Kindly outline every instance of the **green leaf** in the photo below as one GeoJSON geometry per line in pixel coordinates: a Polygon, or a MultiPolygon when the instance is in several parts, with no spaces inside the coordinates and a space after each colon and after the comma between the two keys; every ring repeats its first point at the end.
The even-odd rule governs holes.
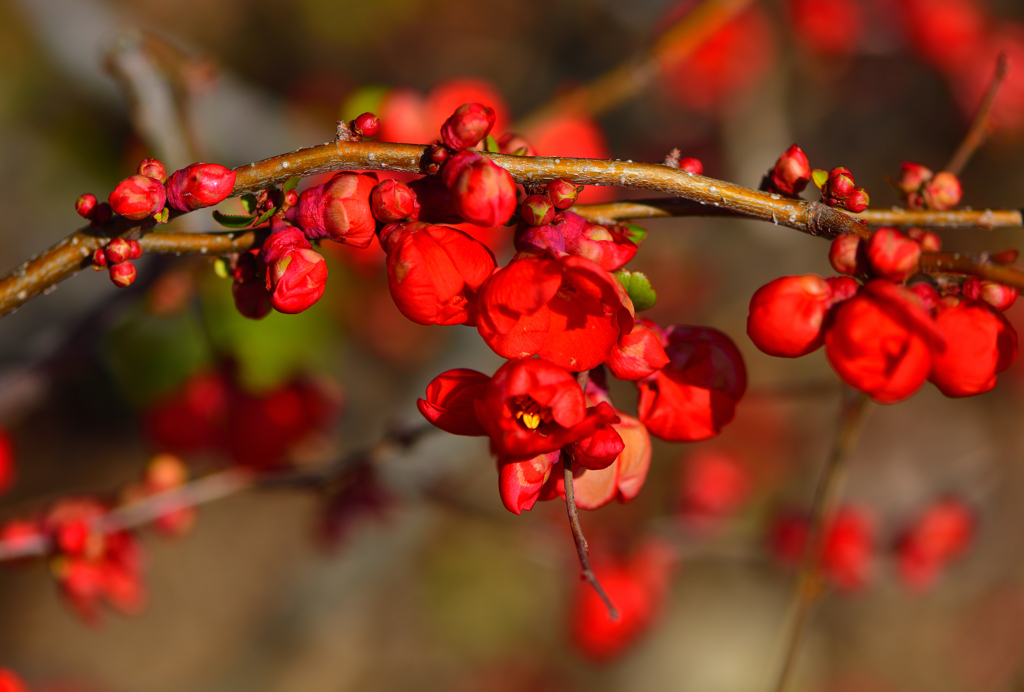
{"type": "Polygon", "coordinates": [[[645,228],[633,223],[626,223],[622,225],[626,228],[625,234],[635,245],[640,246],[648,234],[645,228]]]}
{"type": "Polygon", "coordinates": [[[262,215],[255,221],[254,225],[258,226],[266,222],[277,212],[278,208],[274,207],[269,210],[262,215]]]}
{"type": "Polygon", "coordinates": [[[632,300],[636,313],[649,309],[655,305],[657,296],[645,274],[641,272],[631,272],[624,270],[619,270],[613,273],[626,290],[632,300]]]}
{"type": "Polygon", "coordinates": [[[257,205],[256,197],[252,194],[246,194],[240,198],[244,211],[250,215],[255,214],[257,205]]]}
{"type": "Polygon", "coordinates": [[[487,152],[494,153],[500,153],[500,148],[496,139],[492,135],[488,134],[485,138],[485,148],[487,152]]]}
{"type": "Polygon", "coordinates": [[[237,229],[245,228],[253,224],[254,216],[234,215],[224,214],[216,210],[211,213],[215,221],[226,228],[237,229]]]}
{"type": "Polygon", "coordinates": [[[295,189],[301,179],[301,176],[294,176],[286,180],[282,187],[283,191],[286,193],[295,189]]]}
{"type": "Polygon", "coordinates": [[[828,178],[828,171],[821,169],[814,169],[812,172],[812,179],[814,183],[818,189],[822,189],[826,182],[828,178]]]}

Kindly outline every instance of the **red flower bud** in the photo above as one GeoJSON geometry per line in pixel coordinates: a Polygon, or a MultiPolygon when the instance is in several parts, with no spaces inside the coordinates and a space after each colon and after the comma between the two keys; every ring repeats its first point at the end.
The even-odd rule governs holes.
{"type": "Polygon", "coordinates": [[[97,204],[97,198],[93,195],[87,192],[78,198],[75,205],[76,211],[83,219],[92,219],[95,214],[95,208],[97,204]]]}
{"type": "Polygon", "coordinates": [[[906,231],[908,236],[916,241],[920,246],[922,251],[929,252],[937,252],[941,250],[942,245],[939,236],[933,232],[918,228],[911,228],[906,231]]]}
{"type": "Polygon", "coordinates": [[[933,351],[941,351],[943,340],[941,334],[937,332],[930,316],[923,308],[913,293],[884,280],[877,279],[870,282],[853,298],[841,304],[837,309],[831,326],[825,336],[826,351],[830,364],[846,383],[865,392],[880,403],[893,403],[909,397],[923,384],[931,368],[933,351]]]}
{"type": "Polygon", "coordinates": [[[440,165],[449,159],[451,155],[450,150],[440,144],[432,144],[428,150],[427,158],[433,163],[440,165]]]}
{"type": "Polygon", "coordinates": [[[378,134],[380,127],[380,122],[377,116],[369,111],[358,116],[352,121],[350,126],[353,131],[361,137],[372,138],[378,134]]]}
{"type": "Polygon", "coordinates": [[[583,187],[563,178],[550,181],[546,187],[546,191],[549,198],[557,210],[564,210],[568,209],[575,204],[578,195],[583,187]]]}
{"type": "Polygon", "coordinates": [[[1011,365],[1017,354],[1017,336],[1015,331],[1002,315],[984,303],[966,299],[951,304],[944,302],[938,305],[935,320],[936,328],[945,338],[946,349],[942,352],[933,354],[929,379],[945,396],[956,397],[972,396],[991,390],[997,383],[997,375],[1011,365]]]}
{"type": "Polygon", "coordinates": [[[1000,311],[1005,311],[1013,305],[1019,293],[1018,289],[970,276],[964,283],[961,290],[962,295],[968,298],[985,302],[1000,311]]]}
{"type": "Polygon", "coordinates": [[[418,215],[418,206],[415,194],[405,183],[389,178],[373,188],[370,199],[371,212],[376,219],[384,224],[409,218],[418,215]]]}
{"type": "Polygon", "coordinates": [[[693,157],[684,157],[679,160],[677,168],[680,170],[692,173],[696,175],[702,175],[704,170],[703,164],[700,160],[693,157]]]}
{"type": "Polygon", "coordinates": [[[919,281],[907,286],[908,290],[915,294],[919,300],[922,308],[930,313],[934,313],[935,309],[942,300],[942,296],[939,293],[931,284],[926,281],[919,281]]]}
{"type": "Polygon", "coordinates": [[[141,257],[143,253],[142,247],[139,241],[135,239],[127,239],[129,247],[129,259],[137,259],[141,257]]]}
{"type": "Polygon", "coordinates": [[[769,175],[769,183],[772,191],[791,196],[797,196],[805,189],[811,178],[811,169],[805,153],[797,144],[793,144],[780,156],[769,175]]]}
{"type": "Polygon", "coordinates": [[[866,252],[867,258],[873,273],[880,277],[896,282],[904,281],[917,272],[922,248],[917,243],[894,228],[884,227],[876,230],[867,243],[866,252]]]}
{"type": "MultiPolygon", "coordinates": [[[[440,177],[446,187],[450,189],[454,186],[457,180],[464,170],[471,164],[486,160],[484,156],[474,151],[463,151],[457,153],[446,160],[442,169],[440,177]]],[[[447,149],[441,148],[441,150],[447,152],[447,149]]]]}
{"type": "Polygon", "coordinates": [[[216,205],[231,195],[236,179],[236,172],[218,164],[204,163],[194,163],[183,169],[174,172],[167,181],[166,185],[168,202],[170,206],[181,211],[193,211],[200,208],[216,205]]]}
{"type": "Polygon", "coordinates": [[[299,196],[297,192],[293,189],[287,191],[284,195],[284,200],[283,205],[286,210],[291,208],[297,205],[299,196]]]}
{"type": "Polygon", "coordinates": [[[372,241],[376,225],[370,206],[370,197],[379,180],[375,173],[339,172],[326,183],[307,189],[300,195],[295,218],[296,222],[310,239],[326,238],[358,248],[367,248],[372,241]]]}
{"type": "Polygon", "coordinates": [[[108,198],[112,211],[130,220],[137,221],[149,217],[163,208],[166,202],[166,198],[163,185],[149,177],[138,175],[134,175],[120,182],[108,198]]]}
{"type": "Polygon", "coordinates": [[[139,165],[137,173],[144,176],[149,177],[161,183],[165,182],[167,178],[166,170],[163,164],[157,159],[148,158],[142,160],[139,165]]]}
{"type": "Polygon", "coordinates": [[[127,261],[119,264],[115,264],[109,267],[109,274],[112,281],[117,287],[126,287],[134,283],[136,276],[136,269],[132,263],[127,261]]]}
{"type": "Polygon", "coordinates": [[[855,186],[854,179],[851,172],[846,167],[838,167],[833,169],[829,172],[825,186],[822,191],[823,195],[832,198],[839,200],[843,200],[855,191],[855,186]]]}
{"type": "Polygon", "coordinates": [[[530,226],[543,226],[549,224],[553,220],[555,213],[555,207],[551,200],[545,195],[531,195],[525,199],[521,208],[520,215],[524,223],[530,226]]]}
{"type": "Polygon", "coordinates": [[[959,179],[954,174],[947,171],[940,171],[924,184],[920,192],[925,206],[930,209],[941,210],[948,210],[958,205],[962,197],[962,189],[959,179]]]}
{"type": "Polygon", "coordinates": [[[268,267],[267,288],[271,293],[271,302],[275,310],[288,314],[297,314],[311,307],[324,293],[327,276],[327,268],[325,259],[314,250],[300,230],[292,226],[272,234],[264,243],[263,258],[268,267]]]}
{"type": "Polygon", "coordinates": [[[108,266],[107,260],[104,248],[100,247],[93,252],[92,259],[92,263],[94,271],[100,271],[108,266]]]}
{"type": "Polygon", "coordinates": [[[826,280],[813,275],[782,277],[774,280],[759,289],[751,299],[747,324],[747,332],[754,344],[762,351],[773,356],[794,358],[808,354],[819,348],[823,342],[822,326],[833,290],[826,280]]]}
{"type": "Polygon", "coordinates": [[[514,181],[509,173],[489,160],[484,159],[470,164],[463,170],[450,188],[454,208],[465,220],[479,226],[500,226],[507,222],[515,212],[516,204],[516,189],[514,181]]]}
{"type": "Polygon", "coordinates": [[[924,591],[933,584],[942,568],[951,560],[961,555],[969,545],[975,532],[975,517],[969,508],[959,499],[949,498],[939,501],[930,507],[907,528],[898,541],[897,550],[899,574],[906,585],[916,591],[924,591]]]}
{"type": "Polygon", "coordinates": [[[922,186],[933,177],[933,172],[928,168],[920,164],[913,162],[902,162],[900,176],[897,182],[898,187],[903,191],[904,195],[908,195],[918,192],[922,186]]]}
{"type": "Polygon", "coordinates": [[[852,234],[844,234],[836,237],[832,242],[829,254],[829,259],[832,266],[838,273],[850,275],[862,274],[866,271],[865,262],[862,255],[863,249],[859,236],[852,234]]]}
{"type": "Polygon", "coordinates": [[[715,436],[735,416],[735,406],[746,390],[746,372],[740,352],[729,337],[715,329],[703,327],[674,326],[666,330],[663,345],[671,362],[652,376],[639,381],[640,397],[638,404],[638,417],[652,434],[668,441],[697,441],[715,436]]]}
{"type": "Polygon", "coordinates": [[[495,112],[490,108],[478,103],[467,103],[459,107],[447,120],[441,127],[441,138],[446,146],[457,151],[471,148],[477,145],[489,133],[495,122],[495,112]]]}
{"type": "Polygon", "coordinates": [[[389,289],[397,307],[409,319],[420,324],[476,324],[476,293],[495,270],[495,260],[488,248],[466,234],[450,227],[417,223],[391,229],[386,237],[382,234],[382,243],[387,251],[387,269],[389,289]]]}
{"type": "Polygon", "coordinates": [[[864,188],[857,187],[845,198],[843,206],[849,211],[853,213],[859,213],[865,211],[868,207],[870,203],[870,199],[868,194],[864,188]]]}
{"type": "Polygon", "coordinates": [[[127,239],[121,237],[112,239],[105,249],[105,254],[107,262],[111,264],[118,264],[131,259],[132,249],[130,244],[127,239]]]}
{"type": "Polygon", "coordinates": [[[661,341],[661,337],[646,325],[636,322],[630,334],[621,334],[606,363],[614,376],[619,379],[635,381],[652,375],[670,362],[661,341]]]}

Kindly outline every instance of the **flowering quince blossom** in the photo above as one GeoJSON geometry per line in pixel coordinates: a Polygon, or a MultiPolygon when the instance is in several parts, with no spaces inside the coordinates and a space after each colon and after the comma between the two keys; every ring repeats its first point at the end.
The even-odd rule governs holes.
{"type": "Polygon", "coordinates": [[[419,324],[476,324],[476,293],[496,268],[494,256],[486,246],[461,231],[450,227],[423,223],[387,225],[381,232],[382,244],[387,254],[386,263],[389,289],[396,305],[405,317],[419,324]]]}
{"type": "Polygon", "coordinates": [[[322,255],[315,251],[301,230],[280,221],[275,230],[263,244],[262,258],[267,267],[267,289],[271,294],[271,305],[280,312],[290,314],[300,313],[315,304],[324,294],[327,276],[327,265],[322,255]]]}
{"type": "Polygon", "coordinates": [[[167,204],[180,211],[190,211],[215,205],[227,198],[231,193],[236,180],[236,172],[218,164],[194,163],[183,169],[174,172],[166,182],[166,190],[167,204]]]}
{"type": "Polygon", "coordinates": [[[484,341],[499,355],[506,358],[522,358],[535,355],[574,372],[588,370],[604,362],[621,334],[632,331],[634,317],[632,303],[619,281],[591,261],[580,257],[568,256],[557,259],[530,257],[515,260],[495,273],[482,287],[479,294],[477,328],[484,341]]]}
{"type": "Polygon", "coordinates": [[[134,175],[120,182],[109,196],[108,201],[114,213],[119,214],[130,220],[137,221],[148,217],[163,209],[167,200],[164,185],[150,177],[142,175],[134,175]]]}
{"type": "Polygon", "coordinates": [[[746,371],[740,352],[730,338],[720,331],[706,327],[672,326],[662,332],[662,341],[669,363],[653,374],[637,382],[640,393],[638,417],[652,434],[665,440],[678,442],[703,440],[718,434],[723,426],[734,418],[736,404],[746,391],[746,371]]]}
{"type": "Polygon", "coordinates": [[[762,351],[773,356],[794,358],[816,351],[823,344],[825,319],[830,309],[834,304],[852,296],[856,291],[857,285],[855,281],[847,277],[824,279],[816,275],[779,277],[762,287],[751,298],[747,326],[747,332],[754,344],[762,351]]]}
{"type": "Polygon", "coordinates": [[[927,378],[944,394],[951,397],[971,396],[991,390],[997,384],[997,375],[1012,364],[1017,354],[1017,339],[1015,331],[1001,314],[983,302],[947,297],[936,308],[935,325],[944,338],[946,346],[944,351],[933,354],[932,368],[927,378]]]}
{"type": "Polygon", "coordinates": [[[358,248],[367,248],[370,244],[377,229],[370,202],[371,194],[380,181],[376,173],[364,173],[344,171],[336,174],[327,182],[307,189],[299,197],[294,219],[309,239],[326,238],[358,248]]]}
{"type": "Polygon", "coordinates": [[[961,555],[969,545],[974,535],[976,520],[971,510],[960,499],[946,498],[938,501],[923,512],[904,532],[899,539],[896,548],[899,573],[902,580],[910,589],[920,592],[932,586],[947,563],[961,555]]]}

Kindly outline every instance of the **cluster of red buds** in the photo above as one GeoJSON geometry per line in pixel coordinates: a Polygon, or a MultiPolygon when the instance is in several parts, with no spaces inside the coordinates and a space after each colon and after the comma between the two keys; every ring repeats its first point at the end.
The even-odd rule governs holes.
{"type": "Polygon", "coordinates": [[[143,420],[146,436],[155,448],[177,454],[188,454],[207,451],[223,451],[235,464],[256,469],[278,468],[288,462],[289,452],[311,435],[321,430],[337,416],[341,405],[340,394],[319,381],[299,378],[259,394],[248,393],[229,374],[213,371],[200,371],[191,376],[175,391],[160,398],[147,407],[143,420]]]}
{"type": "MultiPolygon", "coordinates": [[[[955,498],[942,498],[932,503],[898,532],[886,553],[894,558],[900,579],[911,591],[922,592],[932,587],[946,566],[965,552],[974,537],[976,520],[972,510],[962,501],[955,498]]],[[[880,542],[876,522],[868,511],[861,507],[847,505],[840,508],[825,530],[821,545],[820,568],[837,589],[850,592],[860,590],[870,583],[875,574],[880,542]]],[[[784,512],[777,516],[770,529],[768,539],[771,553],[784,564],[795,565],[802,560],[810,531],[807,517],[791,512],[784,512]]]]}
{"type": "Polygon", "coordinates": [[[946,171],[935,173],[923,165],[912,162],[902,162],[899,180],[888,179],[900,194],[908,208],[918,210],[922,209],[945,210],[952,209],[960,203],[962,196],[962,189],[959,179],[953,173],[946,171]]]}
{"type": "MultiPolygon", "coordinates": [[[[171,207],[180,211],[190,211],[219,203],[229,196],[235,183],[235,172],[216,164],[196,163],[173,173],[168,180],[165,167],[159,160],[148,158],[140,163],[136,174],[121,181],[110,194],[106,203],[99,203],[94,195],[87,193],[76,199],[76,212],[96,227],[104,225],[116,214],[134,222],[153,217],[158,224],[168,222],[171,207]]],[[[107,267],[112,282],[119,287],[128,287],[136,279],[136,270],[129,260],[141,257],[142,251],[137,239],[115,238],[104,248],[98,248],[92,256],[93,266],[97,271],[107,267]]]]}
{"type": "Polygon", "coordinates": [[[812,171],[811,178],[815,184],[821,191],[821,199],[825,204],[835,207],[842,207],[851,212],[858,213],[867,209],[870,202],[869,196],[864,188],[856,187],[852,173],[846,167],[837,167],[828,172],[818,168],[812,171]]]}
{"type": "Polygon", "coordinates": [[[126,287],[134,283],[137,274],[136,269],[131,260],[138,259],[142,254],[142,248],[138,240],[119,237],[113,239],[104,247],[97,248],[94,252],[92,259],[92,266],[95,271],[101,271],[108,268],[110,279],[117,287],[126,287]]]}
{"type": "Polygon", "coordinates": [[[618,618],[613,618],[601,597],[583,581],[578,579],[570,615],[570,636],[575,647],[590,660],[606,661],[621,655],[636,643],[652,626],[661,612],[667,596],[675,559],[669,547],[655,541],[648,541],[623,558],[615,559],[602,557],[594,559],[594,572],[618,612],[618,618]]]}

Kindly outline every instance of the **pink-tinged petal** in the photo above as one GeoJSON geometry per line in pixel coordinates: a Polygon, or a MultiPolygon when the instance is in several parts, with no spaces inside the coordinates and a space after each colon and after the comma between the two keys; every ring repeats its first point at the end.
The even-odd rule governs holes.
{"type": "Polygon", "coordinates": [[[551,475],[552,467],[558,460],[560,452],[556,451],[526,459],[498,458],[499,494],[506,509],[515,514],[532,509],[539,497],[543,487],[551,475]]]}
{"type": "Polygon", "coordinates": [[[617,490],[616,480],[617,474],[617,469],[614,464],[601,470],[584,469],[574,470],[573,486],[576,504],[578,508],[588,510],[597,509],[609,503],[616,496],[617,490]]]}
{"type": "Polygon", "coordinates": [[[640,491],[645,481],[651,460],[651,441],[646,427],[638,420],[620,413],[621,423],[615,426],[625,445],[625,449],[619,456],[616,463],[618,472],[616,482],[619,502],[627,502],[633,499],[640,491]]]}

